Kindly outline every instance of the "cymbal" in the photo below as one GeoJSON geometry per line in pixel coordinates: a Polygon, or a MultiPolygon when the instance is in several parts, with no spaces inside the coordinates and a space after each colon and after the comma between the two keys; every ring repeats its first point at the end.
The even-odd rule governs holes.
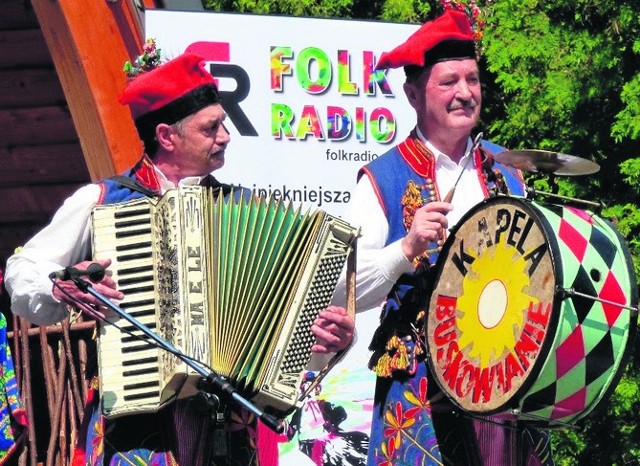
{"type": "Polygon", "coordinates": [[[493,156],[498,163],[525,171],[549,174],[573,176],[578,175],[585,175],[598,172],[600,168],[598,164],[589,160],[575,156],[550,151],[530,149],[525,149],[521,150],[507,150],[493,156]]]}

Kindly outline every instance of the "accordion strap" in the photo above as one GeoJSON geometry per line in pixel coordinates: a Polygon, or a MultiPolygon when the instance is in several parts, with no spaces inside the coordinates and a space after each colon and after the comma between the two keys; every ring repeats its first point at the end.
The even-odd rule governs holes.
{"type": "Polygon", "coordinates": [[[148,197],[157,197],[161,194],[154,190],[147,188],[135,180],[126,176],[122,175],[116,175],[108,178],[128,188],[141,193],[148,197]]]}
{"type": "MultiPolygon", "coordinates": [[[[158,197],[162,194],[154,190],[148,188],[139,183],[138,181],[123,175],[116,175],[109,178],[107,178],[118,183],[130,189],[141,193],[148,197],[158,197]]],[[[242,191],[246,190],[240,186],[234,186],[229,184],[221,183],[211,175],[204,177],[200,185],[207,188],[211,188],[216,195],[220,190],[225,197],[235,190],[238,191],[242,191]]]]}

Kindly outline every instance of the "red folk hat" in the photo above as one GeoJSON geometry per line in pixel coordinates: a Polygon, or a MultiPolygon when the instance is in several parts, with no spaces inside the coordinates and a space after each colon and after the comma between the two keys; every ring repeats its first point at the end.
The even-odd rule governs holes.
{"type": "Polygon", "coordinates": [[[186,53],[174,59],[165,63],[150,71],[138,75],[128,83],[124,91],[119,98],[120,103],[128,105],[139,133],[144,134],[148,131],[155,131],[155,127],[160,123],[171,124],[208,106],[220,102],[216,84],[212,75],[204,69],[203,58],[197,54],[186,53]]]}
{"type": "Polygon", "coordinates": [[[409,37],[405,42],[389,52],[383,53],[375,69],[396,68],[410,66],[425,68],[438,62],[453,59],[475,58],[475,47],[474,36],[469,17],[462,11],[448,9],[440,16],[434,20],[424,23],[421,28],[409,37]]]}

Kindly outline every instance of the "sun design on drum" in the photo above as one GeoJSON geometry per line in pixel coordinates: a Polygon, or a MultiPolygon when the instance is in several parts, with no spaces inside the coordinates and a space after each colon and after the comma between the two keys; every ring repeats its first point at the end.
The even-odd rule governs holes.
{"type": "Polygon", "coordinates": [[[475,259],[463,280],[462,293],[458,299],[458,309],[460,313],[457,322],[460,333],[459,348],[466,351],[469,358],[478,358],[480,367],[486,368],[514,348],[522,328],[529,305],[539,301],[526,293],[530,283],[526,270],[526,262],[522,255],[513,247],[505,243],[498,243],[480,254],[471,252],[475,259]]]}

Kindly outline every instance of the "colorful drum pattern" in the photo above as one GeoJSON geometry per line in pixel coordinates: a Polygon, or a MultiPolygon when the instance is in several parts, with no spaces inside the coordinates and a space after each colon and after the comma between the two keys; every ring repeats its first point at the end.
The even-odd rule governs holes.
{"type": "Polygon", "coordinates": [[[573,207],[538,203],[520,198],[502,196],[487,200],[469,211],[447,239],[438,260],[435,286],[430,299],[426,331],[429,350],[428,361],[438,385],[449,398],[464,411],[481,415],[508,413],[536,425],[552,427],[581,420],[608,398],[618,382],[627,359],[635,333],[637,314],[626,308],[637,306],[637,286],[630,256],[623,239],[610,223],[589,212],[573,207]]]}

